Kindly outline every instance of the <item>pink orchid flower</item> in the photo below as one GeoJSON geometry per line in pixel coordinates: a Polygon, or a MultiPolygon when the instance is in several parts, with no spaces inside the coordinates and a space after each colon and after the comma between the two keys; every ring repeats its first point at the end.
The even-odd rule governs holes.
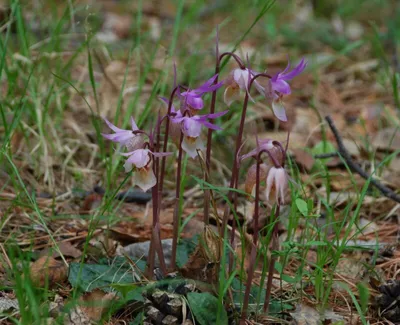
{"type": "Polygon", "coordinates": [[[303,58],[299,63],[293,70],[289,72],[290,66],[290,61],[286,68],[282,72],[275,74],[267,84],[264,90],[264,94],[268,101],[269,101],[275,116],[281,121],[286,122],[287,118],[285,108],[282,102],[283,95],[287,95],[291,93],[291,89],[287,81],[292,79],[297,76],[304,71],[307,65],[307,61],[303,58]]]}
{"type": "Polygon", "coordinates": [[[285,194],[288,188],[288,175],[285,169],[281,167],[271,167],[268,174],[266,181],[266,189],[265,196],[267,201],[269,201],[271,191],[275,189],[276,202],[279,202],[284,203],[285,194]]]}
{"type": "MultiPolygon", "coordinates": [[[[249,94],[250,99],[254,102],[254,101],[250,95],[248,87],[249,82],[252,77],[258,74],[257,72],[247,69],[242,69],[238,68],[231,71],[230,75],[225,82],[227,86],[224,93],[224,101],[227,106],[230,106],[232,103],[240,98],[240,90],[244,91],[249,94]]],[[[262,94],[264,93],[263,88],[256,79],[253,83],[257,90],[262,94]]]]}
{"type": "Polygon", "coordinates": [[[116,133],[110,134],[102,134],[103,137],[114,142],[118,143],[123,146],[125,146],[130,151],[143,147],[144,141],[142,134],[135,134],[134,131],[140,131],[134,120],[131,116],[131,130],[126,130],[118,128],[106,119],[104,119],[109,128],[116,133]]]}
{"type": "Polygon", "coordinates": [[[156,185],[157,181],[152,168],[152,162],[151,155],[158,157],[162,157],[173,154],[169,152],[165,153],[156,153],[152,152],[148,149],[137,149],[133,151],[121,154],[124,156],[129,156],[124,165],[126,173],[134,169],[135,171],[135,184],[141,188],[145,192],[149,189],[156,185]]]}
{"type": "Polygon", "coordinates": [[[213,130],[220,130],[222,129],[218,126],[209,122],[208,119],[214,119],[222,116],[226,114],[228,110],[218,113],[201,115],[197,115],[190,117],[180,114],[170,119],[173,123],[181,125],[181,129],[184,135],[182,144],[182,148],[191,158],[195,158],[197,155],[197,151],[200,150],[200,151],[204,150],[204,145],[200,137],[201,133],[202,126],[206,127],[213,130]]]}
{"type": "Polygon", "coordinates": [[[212,92],[220,88],[223,84],[223,82],[218,83],[214,85],[213,84],[219,74],[216,74],[202,85],[194,89],[190,89],[181,93],[180,92],[180,96],[185,107],[185,103],[191,109],[196,110],[200,110],[204,107],[204,103],[202,97],[205,93],[212,92]]]}

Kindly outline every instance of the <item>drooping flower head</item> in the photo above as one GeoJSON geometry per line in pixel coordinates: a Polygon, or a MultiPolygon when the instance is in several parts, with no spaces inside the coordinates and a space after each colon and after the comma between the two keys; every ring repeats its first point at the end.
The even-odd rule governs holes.
{"type": "Polygon", "coordinates": [[[240,156],[240,160],[243,160],[252,157],[256,159],[258,159],[258,155],[263,151],[263,152],[268,151],[269,153],[270,158],[274,160],[270,163],[273,164],[282,165],[286,154],[281,148],[283,148],[283,146],[278,146],[278,142],[274,140],[270,139],[257,139],[257,147],[246,154],[240,156]]]}
{"type": "Polygon", "coordinates": [[[181,97],[183,105],[183,110],[185,110],[187,105],[191,110],[200,110],[204,107],[204,103],[202,97],[205,93],[212,92],[220,88],[223,84],[223,82],[213,84],[215,81],[218,75],[216,74],[202,85],[194,89],[189,89],[179,94],[180,98],[181,97]]]}
{"type": "MultiPolygon", "coordinates": [[[[276,190],[276,199],[281,198],[282,204],[284,200],[284,195],[286,192],[288,181],[288,176],[283,166],[284,164],[284,157],[286,153],[284,147],[278,142],[270,139],[258,140],[257,138],[257,147],[244,155],[240,156],[240,160],[252,157],[259,160],[264,151],[269,158],[269,163],[260,163],[260,181],[266,180],[266,199],[269,200],[271,191],[276,190]]],[[[257,164],[253,164],[248,170],[245,183],[245,188],[247,193],[252,193],[256,184],[256,176],[257,164]]]]}
{"type": "Polygon", "coordinates": [[[133,168],[135,172],[134,178],[136,186],[138,186],[145,192],[156,184],[157,181],[152,168],[152,160],[151,155],[157,157],[161,157],[166,156],[172,154],[168,152],[166,153],[154,153],[147,149],[137,149],[133,151],[121,154],[124,156],[129,156],[124,165],[126,172],[130,172],[133,168]]]}
{"type": "Polygon", "coordinates": [[[131,118],[131,130],[126,130],[118,128],[106,119],[104,119],[109,128],[116,133],[110,134],[102,134],[103,137],[114,142],[126,147],[129,152],[143,147],[144,143],[143,134],[137,134],[133,131],[139,131],[139,130],[132,116],[131,118]]]}
{"type": "Polygon", "coordinates": [[[284,106],[283,107],[282,99],[283,95],[287,95],[291,93],[291,89],[287,81],[292,79],[298,75],[303,72],[307,65],[307,61],[303,58],[299,63],[293,70],[289,71],[290,67],[290,61],[286,68],[281,72],[274,75],[269,81],[264,89],[265,96],[269,102],[272,107],[274,114],[280,121],[286,122],[287,118],[284,106]]]}
{"type": "Polygon", "coordinates": [[[267,201],[269,201],[271,192],[275,190],[275,198],[277,203],[280,202],[284,204],[285,195],[288,188],[288,175],[286,171],[283,167],[271,167],[268,174],[266,181],[266,188],[265,197],[267,201]]]}
{"type": "MultiPolygon", "coordinates": [[[[253,76],[257,75],[258,73],[246,68],[244,69],[238,68],[233,70],[232,70],[229,76],[225,81],[226,87],[224,94],[224,101],[226,105],[230,106],[232,103],[240,98],[240,90],[244,91],[249,94],[251,101],[255,101],[251,98],[248,87],[250,80],[253,76]]],[[[261,85],[255,79],[254,84],[257,90],[263,94],[263,90],[261,85]]]]}
{"type": "Polygon", "coordinates": [[[200,137],[201,133],[202,126],[206,127],[213,130],[220,130],[222,129],[218,126],[209,122],[208,119],[214,119],[222,116],[226,114],[228,110],[222,112],[211,114],[188,116],[184,116],[181,114],[177,114],[175,117],[171,118],[171,121],[176,124],[180,124],[183,135],[184,135],[182,144],[182,148],[191,158],[195,158],[197,154],[197,150],[204,150],[204,145],[200,137]]]}

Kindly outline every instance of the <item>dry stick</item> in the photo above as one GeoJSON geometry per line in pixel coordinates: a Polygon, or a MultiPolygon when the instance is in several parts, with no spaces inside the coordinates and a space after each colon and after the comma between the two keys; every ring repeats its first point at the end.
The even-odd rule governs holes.
{"type": "Polygon", "coordinates": [[[179,146],[177,173],[176,180],[175,206],[174,208],[173,221],[174,225],[173,229],[172,250],[171,263],[170,267],[173,269],[175,268],[176,260],[176,255],[177,245],[179,230],[179,207],[180,197],[181,179],[182,157],[183,152],[182,147],[183,136],[183,132],[181,131],[179,146]]]}
{"type": "Polygon", "coordinates": [[[392,200],[400,204],[400,195],[397,194],[389,188],[382,184],[376,179],[372,177],[366,172],[356,163],[352,159],[350,155],[346,149],[344,145],[341,137],[331,117],[327,115],[325,118],[334,136],[338,146],[338,150],[340,154],[344,159],[349,167],[355,172],[365,179],[370,181],[370,183],[378,189],[383,195],[392,200]]]}

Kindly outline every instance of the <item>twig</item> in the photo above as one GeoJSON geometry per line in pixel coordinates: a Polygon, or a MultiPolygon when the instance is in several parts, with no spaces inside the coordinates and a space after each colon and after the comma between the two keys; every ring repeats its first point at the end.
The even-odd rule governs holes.
{"type": "Polygon", "coordinates": [[[313,156],[316,159],[323,159],[337,157],[339,155],[338,152],[333,152],[329,153],[317,154],[313,156]]]}
{"type": "Polygon", "coordinates": [[[331,117],[327,115],[325,118],[334,136],[338,146],[338,151],[342,157],[343,157],[350,169],[357,173],[366,180],[370,179],[370,183],[378,189],[383,195],[392,200],[396,202],[400,203],[400,196],[393,191],[389,188],[382,184],[376,179],[372,177],[366,172],[356,163],[352,159],[350,155],[346,149],[344,145],[341,137],[331,117]]]}

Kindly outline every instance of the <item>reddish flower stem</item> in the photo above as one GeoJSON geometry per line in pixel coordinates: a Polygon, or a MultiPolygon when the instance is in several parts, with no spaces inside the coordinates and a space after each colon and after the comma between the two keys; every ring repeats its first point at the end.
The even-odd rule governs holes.
{"type": "MultiPolygon", "coordinates": [[[[244,99],[242,112],[240,124],[236,140],[235,151],[235,161],[241,145],[242,139],[247,108],[248,104],[249,95],[246,91],[245,99],[244,99]]],[[[237,188],[237,182],[239,171],[238,164],[234,162],[232,170],[232,175],[229,188],[237,188]]],[[[221,237],[223,236],[225,227],[226,227],[229,216],[229,205],[227,205],[224,212],[222,225],[221,230],[221,237]]],[[[232,201],[233,191],[230,191],[228,194],[229,201],[232,201]]]]}
{"type": "Polygon", "coordinates": [[[183,151],[182,146],[183,136],[184,136],[182,131],[181,133],[179,145],[179,150],[177,163],[178,163],[177,169],[176,182],[175,205],[174,209],[173,222],[173,228],[172,251],[171,264],[170,266],[173,270],[176,266],[176,256],[177,246],[179,231],[179,208],[180,194],[181,180],[182,158],[183,151]]]}
{"type": "Polygon", "coordinates": [[[271,243],[272,241],[271,248],[272,248],[271,253],[270,262],[268,268],[268,274],[265,299],[263,308],[264,312],[267,312],[269,306],[272,287],[272,282],[274,270],[274,268],[276,260],[276,255],[273,254],[273,250],[277,251],[279,249],[278,238],[278,223],[277,218],[279,217],[280,211],[280,200],[279,200],[276,207],[275,212],[275,220],[274,227],[272,232],[271,243]]]}
{"type": "Polygon", "coordinates": [[[247,274],[247,279],[243,305],[242,312],[242,320],[246,319],[251,287],[254,273],[256,258],[256,254],[258,245],[259,231],[258,220],[259,222],[259,207],[260,185],[260,165],[261,161],[260,157],[264,150],[263,150],[258,153],[257,157],[256,170],[256,185],[255,202],[255,206],[253,222],[253,241],[252,245],[250,265],[247,274]]]}
{"type": "MultiPolygon", "coordinates": [[[[163,274],[167,274],[167,270],[165,262],[160,234],[158,207],[159,198],[158,197],[159,192],[158,191],[158,183],[152,188],[153,213],[152,236],[150,246],[148,262],[148,268],[149,276],[152,278],[154,269],[155,261],[155,251],[157,251],[160,263],[161,271],[162,269],[163,274]]],[[[153,159],[153,172],[156,172],[156,168],[153,159]]]]}
{"type": "MultiPolygon", "coordinates": [[[[206,158],[205,162],[206,166],[206,172],[204,177],[206,182],[210,181],[209,180],[211,161],[212,134],[213,130],[209,128],[208,130],[207,137],[206,158]]],[[[209,217],[210,195],[210,191],[208,188],[204,193],[204,203],[203,220],[205,225],[209,225],[209,217]]],[[[216,78],[214,81],[214,85],[218,83],[219,71],[219,66],[220,62],[219,57],[219,49],[218,42],[219,44],[218,31],[217,27],[216,44],[216,66],[215,70],[216,78]]],[[[216,98],[217,90],[215,90],[212,94],[210,109],[210,114],[213,114],[215,111],[216,98]]],[[[210,123],[214,123],[211,120],[210,123]]]]}
{"type": "MultiPolygon", "coordinates": [[[[168,118],[167,119],[163,143],[163,152],[167,152],[167,148],[168,140],[169,135],[170,121],[169,117],[171,113],[173,101],[173,99],[176,93],[179,89],[181,87],[177,86],[173,89],[173,90],[170,95],[168,106],[167,114],[168,118]]],[[[162,157],[161,161],[161,167],[159,181],[159,195],[160,199],[161,199],[163,188],[165,173],[165,171],[166,157],[162,157]]],[[[161,202],[159,202],[158,207],[161,208],[161,202]]]]}
{"type": "Polygon", "coordinates": [[[240,69],[244,69],[246,68],[242,60],[237,55],[232,52],[225,52],[221,54],[218,59],[218,63],[219,65],[221,61],[225,56],[229,56],[233,58],[234,58],[238,65],[239,65],[240,69]]]}
{"type": "MultiPolygon", "coordinates": [[[[231,52],[226,52],[220,55],[219,56],[218,37],[218,29],[217,29],[216,52],[216,66],[215,73],[217,76],[215,80],[214,79],[214,84],[217,84],[220,70],[220,62],[225,56],[229,56],[234,58],[238,64],[241,69],[245,69],[245,66],[240,58],[235,54],[231,52]]],[[[205,181],[208,182],[210,173],[211,157],[212,135],[213,130],[209,128],[207,136],[206,161],[206,166],[205,181]]],[[[204,213],[203,211],[204,224],[207,225],[209,224],[209,216],[210,194],[210,190],[206,189],[204,195],[204,213]]],[[[210,114],[213,114],[215,111],[216,97],[217,89],[212,94],[212,98],[210,108],[210,114]]],[[[211,120],[210,123],[214,123],[211,120]]]]}
{"type": "MultiPolygon", "coordinates": [[[[250,79],[248,88],[248,92],[246,92],[245,98],[243,104],[241,119],[238,132],[238,135],[236,139],[235,160],[237,156],[240,148],[242,144],[242,140],[244,128],[245,119],[247,110],[249,95],[250,90],[253,83],[256,79],[260,77],[264,77],[271,78],[269,74],[261,73],[256,75],[250,79]]],[[[238,179],[239,173],[239,169],[237,164],[235,163],[232,169],[232,175],[230,184],[229,188],[237,188],[238,179]]],[[[225,209],[223,218],[222,229],[226,227],[229,215],[229,204],[225,209]]],[[[229,201],[232,201],[232,197],[233,193],[231,190],[228,194],[229,201]]],[[[273,156],[268,152],[275,165],[277,163],[273,156]]],[[[228,53],[225,53],[220,56],[220,60],[223,55],[228,53]]],[[[223,230],[221,230],[221,234],[223,234],[223,230]]]]}

